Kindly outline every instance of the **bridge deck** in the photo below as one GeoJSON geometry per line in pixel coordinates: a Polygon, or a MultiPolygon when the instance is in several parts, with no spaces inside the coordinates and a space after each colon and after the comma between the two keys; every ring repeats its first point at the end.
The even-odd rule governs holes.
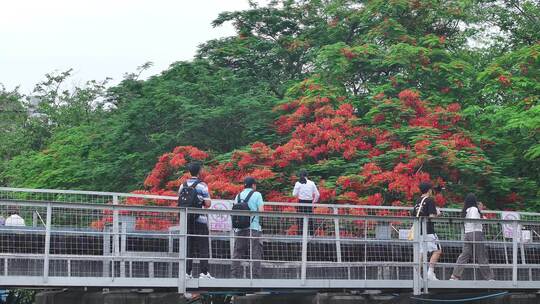
{"type": "MultiPolygon", "coordinates": [[[[238,290],[283,290],[287,289],[338,290],[355,290],[370,289],[413,290],[413,280],[304,280],[256,279],[190,279],[186,281],[186,290],[214,291],[219,290],[233,291],[238,290]]],[[[86,287],[109,288],[142,288],[165,289],[178,289],[178,278],[134,278],[122,278],[108,279],[92,277],[79,277],[75,279],[64,277],[49,277],[47,283],[40,277],[14,276],[9,278],[9,283],[3,286],[16,287],[67,288],[86,287]]],[[[540,290],[540,284],[536,281],[518,281],[517,285],[510,281],[474,281],[470,280],[456,281],[429,281],[429,289],[455,289],[464,290],[468,289],[493,290],[540,290]]]]}

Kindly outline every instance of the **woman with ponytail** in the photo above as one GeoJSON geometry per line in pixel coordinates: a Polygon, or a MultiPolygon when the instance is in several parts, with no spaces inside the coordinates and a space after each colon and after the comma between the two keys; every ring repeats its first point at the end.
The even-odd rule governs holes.
{"type": "MultiPolygon", "coordinates": [[[[488,253],[483,242],[485,241],[482,224],[477,222],[468,222],[466,221],[464,225],[465,227],[465,233],[463,250],[456,262],[457,265],[454,269],[450,280],[460,280],[466,263],[468,263],[470,259],[475,260],[480,264],[480,271],[485,280],[494,280],[494,274],[487,264],[489,263],[488,257],[488,253]]],[[[464,206],[462,210],[462,217],[469,219],[480,219],[483,217],[475,195],[471,193],[466,196],[464,203],[464,206]]]]}
{"type": "MultiPolygon", "coordinates": [[[[308,173],[305,169],[301,169],[299,173],[299,179],[295,184],[293,192],[293,196],[297,198],[299,203],[304,204],[313,204],[318,202],[320,195],[318,190],[314,182],[308,179],[308,173]]],[[[313,206],[299,206],[297,210],[300,213],[313,213],[313,206]]],[[[310,235],[313,235],[314,226],[313,224],[313,220],[309,219],[308,222],[308,230],[310,235]]],[[[299,234],[302,234],[303,228],[303,219],[299,217],[298,222],[298,230],[299,234]]]]}

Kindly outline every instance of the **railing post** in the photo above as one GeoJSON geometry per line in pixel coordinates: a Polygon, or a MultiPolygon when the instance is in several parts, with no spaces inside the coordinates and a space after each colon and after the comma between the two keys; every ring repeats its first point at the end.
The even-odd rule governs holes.
{"type": "Polygon", "coordinates": [[[512,225],[513,232],[512,245],[512,282],[514,287],[518,286],[517,285],[518,279],[518,267],[517,269],[518,263],[518,241],[521,236],[521,231],[518,231],[518,222],[513,220],[512,225]]]}
{"type": "Polygon", "coordinates": [[[307,265],[307,253],[308,241],[307,243],[308,237],[308,221],[309,223],[308,217],[304,215],[303,217],[303,221],[302,242],[302,258],[301,271],[301,275],[302,285],[305,285],[306,281],[307,265]]]}
{"type": "Polygon", "coordinates": [[[368,280],[367,269],[367,256],[368,248],[367,250],[368,232],[368,220],[364,220],[364,268],[364,280],[368,280]]]}
{"type": "Polygon", "coordinates": [[[414,233],[413,246],[413,295],[421,295],[421,275],[422,265],[420,251],[420,240],[421,236],[420,231],[420,221],[418,217],[413,220],[413,228],[414,233]]]}
{"type": "Polygon", "coordinates": [[[50,245],[51,231],[52,211],[52,207],[51,203],[47,203],[47,213],[46,217],[45,236],[44,262],[43,275],[43,279],[44,283],[47,283],[49,274],[49,263],[50,245]]]}
{"type": "Polygon", "coordinates": [[[184,294],[186,291],[186,282],[187,244],[187,208],[181,208],[179,215],[179,228],[180,226],[179,233],[180,234],[179,241],[179,259],[178,282],[178,293],[184,294]]]}
{"type": "MultiPolygon", "coordinates": [[[[169,232],[168,239],[168,252],[171,257],[173,254],[173,247],[174,243],[173,232],[169,229],[168,234],[169,232]]],[[[173,262],[169,262],[168,265],[167,270],[168,274],[167,276],[168,278],[172,278],[173,274],[173,262]]],[[[130,274],[132,275],[131,272],[130,270],[130,274]]]]}
{"type": "MultiPolygon", "coordinates": [[[[124,223],[121,227],[120,247],[120,252],[122,256],[125,256],[125,253],[127,249],[127,227],[124,223]]],[[[120,262],[120,277],[126,277],[126,271],[125,262],[123,258],[121,258],[119,264],[120,262]]]]}
{"type": "MultiPolygon", "coordinates": [[[[339,219],[335,217],[334,222],[335,234],[336,250],[337,262],[340,263],[342,262],[341,248],[340,239],[340,230],[339,219]]],[[[337,208],[333,208],[333,212],[336,216],[338,214],[338,210],[337,208]]]]}
{"type": "Polygon", "coordinates": [[[32,213],[32,227],[37,227],[38,225],[38,215],[36,210],[35,209],[32,213]]]}
{"type": "MultiPolygon", "coordinates": [[[[522,239],[520,237],[519,248],[521,259],[521,263],[522,265],[526,265],[527,264],[527,260],[525,251],[525,247],[522,239]]],[[[532,267],[527,267],[528,269],[528,273],[529,281],[532,281],[532,267]]]]}
{"type": "Polygon", "coordinates": [[[428,258],[426,245],[425,241],[425,237],[427,230],[427,221],[425,217],[420,217],[420,222],[421,228],[419,232],[420,233],[420,237],[419,238],[422,250],[421,256],[423,267],[422,267],[423,289],[424,294],[428,294],[429,293],[428,286],[428,277],[427,279],[428,274],[429,262],[428,258]]]}
{"type": "Polygon", "coordinates": [[[111,268],[111,275],[113,282],[116,275],[115,270],[115,264],[120,255],[119,236],[119,211],[117,207],[119,203],[118,196],[114,195],[113,198],[113,248],[114,258],[112,259],[111,268]]]}
{"type": "Polygon", "coordinates": [[[234,255],[235,237],[235,233],[234,228],[231,227],[231,231],[230,229],[229,234],[230,243],[229,241],[230,247],[229,246],[230,253],[230,257],[232,261],[234,255]]]}
{"type": "Polygon", "coordinates": [[[107,256],[106,260],[104,257],[103,266],[103,278],[108,277],[110,276],[110,272],[109,263],[113,263],[110,257],[111,255],[111,228],[105,226],[103,230],[103,256],[107,256]]]}

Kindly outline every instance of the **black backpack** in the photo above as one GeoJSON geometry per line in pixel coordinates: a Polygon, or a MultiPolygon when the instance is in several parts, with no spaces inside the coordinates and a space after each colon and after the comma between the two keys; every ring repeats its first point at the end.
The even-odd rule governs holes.
{"type": "MultiPolygon", "coordinates": [[[[251,223],[252,220],[250,216],[233,215],[232,218],[232,227],[236,229],[246,229],[250,227],[251,223]]],[[[232,210],[246,211],[250,210],[248,202],[251,197],[255,191],[253,189],[247,196],[245,199],[241,200],[240,198],[240,194],[238,194],[237,199],[237,203],[233,205],[232,210]]]]}
{"type": "Polygon", "coordinates": [[[196,189],[196,187],[200,182],[201,181],[197,180],[190,186],[188,186],[187,182],[184,183],[182,189],[179,194],[178,202],[178,206],[180,207],[189,208],[201,208],[201,203],[198,196],[196,189]]]}

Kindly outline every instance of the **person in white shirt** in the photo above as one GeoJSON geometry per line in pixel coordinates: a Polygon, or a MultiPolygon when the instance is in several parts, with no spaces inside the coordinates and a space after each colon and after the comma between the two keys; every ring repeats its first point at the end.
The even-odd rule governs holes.
{"type": "Polygon", "coordinates": [[[20,216],[18,214],[17,210],[15,209],[9,211],[9,215],[7,219],[5,219],[4,225],[7,226],[26,226],[25,223],[24,219],[20,216]]]}
{"type": "MultiPolygon", "coordinates": [[[[320,194],[314,182],[308,179],[308,172],[303,169],[299,173],[299,180],[295,184],[293,192],[293,196],[298,199],[298,203],[305,204],[312,204],[317,203],[320,197],[320,194]]],[[[300,213],[313,213],[313,206],[299,206],[296,210],[300,213]]],[[[303,218],[299,218],[297,223],[298,229],[298,234],[302,235],[303,227],[303,218]]],[[[308,222],[308,229],[309,235],[313,235],[314,225],[313,220],[309,219],[308,222]]]]}
{"type": "MultiPolygon", "coordinates": [[[[450,280],[457,280],[461,279],[465,264],[468,263],[471,258],[480,264],[480,272],[486,280],[494,280],[494,274],[487,264],[489,263],[488,257],[488,253],[483,242],[485,241],[483,232],[482,223],[466,221],[464,225],[465,227],[465,234],[463,250],[456,262],[457,266],[455,267],[451,276],[450,280]]],[[[466,196],[463,209],[462,210],[462,217],[470,219],[479,219],[483,218],[475,195],[471,193],[466,196]]]]}

